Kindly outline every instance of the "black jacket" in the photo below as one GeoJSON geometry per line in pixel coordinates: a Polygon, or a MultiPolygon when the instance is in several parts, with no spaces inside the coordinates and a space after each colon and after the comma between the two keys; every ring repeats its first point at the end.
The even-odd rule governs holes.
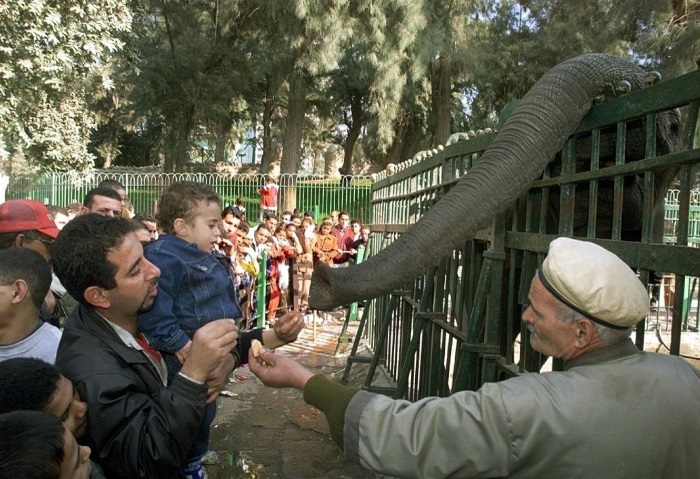
{"type": "Polygon", "coordinates": [[[56,364],[63,375],[73,381],[81,397],[88,405],[88,427],[86,437],[80,441],[92,448],[92,460],[100,464],[108,478],[174,478],[183,462],[200,423],[207,395],[207,387],[190,381],[178,374],[170,387],[164,387],[158,372],[141,351],[126,346],[111,326],[94,311],[81,305],[68,319],[59,345],[56,364]]]}

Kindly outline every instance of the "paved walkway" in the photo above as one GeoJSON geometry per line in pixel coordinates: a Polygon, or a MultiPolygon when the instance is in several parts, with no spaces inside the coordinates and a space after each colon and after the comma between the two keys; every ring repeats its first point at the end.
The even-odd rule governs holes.
{"type": "MultiPolygon", "coordinates": [[[[332,441],[324,415],[316,409],[303,403],[302,392],[291,389],[276,389],[266,387],[244,367],[234,372],[247,378],[226,386],[234,397],[219,397],[218,402],[218,415],[212,427],[211,448],[219,453],[223,465],[208,467],[211,479],[254,478],[258,479],[277,478],[290,479],[313,478],[383,478],[347,461],[341,451],[332,441]]],[[[290,355],[312,370],[324,373],[339,381],[352,345],[347,345],[337,357],[333,356],[343,323],[327,314],[325,322],[317,325],[315,339],[312,324],[308,324],[296,343],[279,349],[277,353],[290,355]]],[[[350,383],[360,384],[364,378],[363,365],[353,365],[350,383]]],[[[353,336],[359,322],[352,322],[349,331],[353,336]]]]}

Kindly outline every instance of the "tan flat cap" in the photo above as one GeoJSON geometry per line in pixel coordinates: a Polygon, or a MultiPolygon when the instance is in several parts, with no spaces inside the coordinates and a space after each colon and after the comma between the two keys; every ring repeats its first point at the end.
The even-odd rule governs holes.
{"type": "Polygon", "coordinates": [[[549,251],[538,274],[544,286],[558,299],[586,317],[603,325],[616,329],[624,329],[633,326],[649,314],[649,294],[634,272],[617,256],[600,246],[593,243],[561,237],[550,242],[549,251]]]}

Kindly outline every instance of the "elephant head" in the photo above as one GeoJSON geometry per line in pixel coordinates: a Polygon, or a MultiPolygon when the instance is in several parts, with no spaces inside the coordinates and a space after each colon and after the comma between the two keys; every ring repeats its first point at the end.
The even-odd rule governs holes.
{"type": "Polygon", "coordinates": [[[314,309],[326,310],[341,305],[386,294],[399,288],[434,266],[453,250],[460,247],[528,190],[533,181],[540,177],[545,167],[555,156],[589,110],[593,100],[607,87],[627,80],[635,90],[645,87],[645,72],[635,65],[618,57],[600,54],[587,54],[563,62],[544,75],[522,99],[478,162],[457,184],[416,223],[385,249],[365,262],[351,267],[334,269],[321,265],[314,270],[310,292],[310,304],[314,309]]]}

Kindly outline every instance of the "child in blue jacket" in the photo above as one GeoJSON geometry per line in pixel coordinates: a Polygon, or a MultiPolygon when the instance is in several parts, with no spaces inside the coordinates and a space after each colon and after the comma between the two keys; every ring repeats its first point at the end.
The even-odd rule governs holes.
{"type": "MultiPolygon", "coordinates": [[[[212,247],[220,238],[221,207],[218,195],[207,185],[194,182],[179,182],[171,185],[165,192],[161,200],[157,217],[158,225],[165,234],[146,246],[144,253],[147,259],[161,270],[158,296],[152,309],[140,315],[138,320],[139,328],[147,337],[151,346],[162,352],[167,366],[169,383],[179,371],[192,343],[191,339],[198,328],[207,323],[222,318],[241,319],[241,313],[233,280],[233,272],[228,259],[213,254],[212,247]]],[[[247,361],[251,339],[257,339],[272,348],[281,346],[295,339],[303,324],[300,318],[288,315],[283,326],[270,330],[257,329],[241,334],[237,346],[232,352],[236,366],[247,361]]],[[[215,394],[209,395],[211,401],[205,411],[199,431],[192,444],[186,462],[181,469],[181,477],[204,478],[201,459],[208,450],[210,425],[216,414],[215,394]]]]}

